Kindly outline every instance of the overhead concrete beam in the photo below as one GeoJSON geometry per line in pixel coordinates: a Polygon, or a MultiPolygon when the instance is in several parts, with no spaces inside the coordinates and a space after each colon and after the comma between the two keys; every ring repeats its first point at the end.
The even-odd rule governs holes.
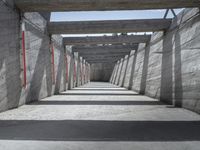
{"type": "Polygon", "coordinates": [[[111,58],[99,59],[87,59],[87,62],[90,63],[103,63],[107,62],[108,63],[112,63],[116,62],[122,58],[124,57],[117,57],[119,58],[115,58],[109,59],[111,58]]]}
{"type": "Polygon", "coordinates": [[[137,32],[146,32],[161,31],[166,29],[169,28],[169,27],[171,23],[171,19],[143,19],[139,20],[118,20],[98,21],[83,21],[63,22],[50,22],[48,25],[48,30],[50,34],[86,34],[105,33],[118,33],[137,32]]]}
{"type": "Polygon", "coordinates": [[[112,57],[119,56],[123,56],[128,55],[131,53],[129,52],[122,52],[120,53],[98,53],[94,54],[96,53],[88,54],[84,54],[86,53],[79,54],[79,56],[84,58],[87,59],[85,58],[98,57],[110,57],[114,56],[112,57]]]}
{"type": "Polygon", "coordinates": [[[151,35],[121,35],[119,36],[102,36],[86,37],[65,37],[63,40],[64,44],[67,45],[85,45],[102,44],[112,44],[129,43],[145,43],[149,41],[151,37],[151,35]]]}
{"type": "Polygon", "coordinates": [[[47,12],[66,11],[92,11],[113,10],[137,10],[152,9],[156,9],[177,8],[196,7],[200,7],[200,3],[199,0],[58,0],[15,0],[17,7],[23,11],[30,12],[49,11],[47,12]]]}
{"type": "Polygon", "coordinates": [[[111,60],[118,58],[116,59],[123,58],[128,54],[123,54],[125,55],[120,55],[106,56],[91,56],[83,57],[84,59],[88,61],[89,60],[95,60],[104,59],[102,60],[106,59],[111,60]]]}
{"type": "Polygon", "coordinates": [[[135,44],[131,45],[113,45],[97,46],[73,46],[72,48],[72,52],[87,53],[108,53],[123,52],[130,52],[132,50],[136,50],[138,48],[138,44],[135,44]]]}
{"type": "Polygon", "coordinates": [[[108,60],[112,61],[115,60],[113,61],[118,60],[125,57],[127,55],[122,55],[120,56],[105,56],[101,57],[103,56],[99,57],[96,57],[84,58],[87,62],[91,61],[102,60],[106,60],[110,61],[108,60]]]}
{"type": "Polygon", "coordinates": [[[85,52],[80,52],[78,53],[80,57],[81,56],[96,55],[107,55],[120,54],[118,55],[123,54],[130,53],[130,50],[125,50],[127,51],[118,51],[120,52],[116,51],[102,52],[93,52],[89,53],[85,52]]]}

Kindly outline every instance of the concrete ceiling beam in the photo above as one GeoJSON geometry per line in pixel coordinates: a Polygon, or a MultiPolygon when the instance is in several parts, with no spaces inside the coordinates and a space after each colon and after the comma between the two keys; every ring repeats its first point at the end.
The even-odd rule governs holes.
{"type": "Polygon", "coordinates": [[[63,38],[64,45],[85,45],[102,44],[111,44],[130,43],[145,43],[149,41],[151,37],[151,35],[122,35],[118,36],[99,36],[89,37],[67,37],[63,38]]]}
{"type": "Polygon", "coordinates": [[[178,8],[182,8],[199,7],[200,5],[200,4],[199,0],[58,0],[15,0],[15,3],[20,10],[27,12],[33,12],[46,11],[50,12],[67,11],[94,11],[115,10],[135,10],[154,9],[163,9],[178,8]]]}
{"type": "Polygon", "coordinates": [[[103,57],[112,56],[116,57],[114,56],[123,56],[128,55],[131,53],[129,52],[123,52],[119,53],[97,53],[87,54],[81,53],[78,55],[84,58],[98,57],[103,57]]]}
{"type": "Polygon", "coordinates": [[[138,32],[147,32],[162,31],[169,28],[169,27],[171,23],[171,19],[141,19],[139,20],[117,20],[97,21],[83,21],[63,22],[50,22],[48,25],[48,30],[50,34],[86,34],[105,33],[119,33],[138,32]]]}
{"type": "Polygon", "coordinates": [[[132,50],[137,50],[138,46],[138,44],[135,44],[131,45],[112,45],[96,46],[73,46],[72,49],[73,54],[75,52],[88,54],[87,53],[91,54],[89,53],[113,53],[117,52],[115,53],[119,52],[117,53],[122,52],[130,52],[132,50]]]}

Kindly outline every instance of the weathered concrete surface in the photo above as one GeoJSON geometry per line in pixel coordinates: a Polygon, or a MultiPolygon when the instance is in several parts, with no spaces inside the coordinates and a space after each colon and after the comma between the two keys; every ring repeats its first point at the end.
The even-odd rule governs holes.
{"type": "MultiPolygon", "coordinates": [[[[199,64],[200,51],[199,41],[200,37],[199,32],[200,24],[199,9],[185,9],[175,18],[174,18],[170,28],[165,33],[161,32],[157,32],[153,34],[150,43],[145,46],[147,47],[140,48],[137,52],[137,58],[135,64],[135,68],[133,73],[127,73],[124,86],[127,87],[131,75],[133,76],[132,89],[146,95],[156,98],[174,105],[179,107],[183,107],[200,113],[199,88],[200,90],[199,64]]],[[[130,71],[132,66],[129,65],[128,68],[130,71]]],[[[134,61],[130,56],[131,59],[128,61],[134,61]]]]}
{"type": "Polygon", "coordinates": [[[131,88],[137,92],[140,92],[140,88],[142,79],[142,73],[144,61],[145,51],[145,44],[140,44],[138,49],[137,54],[136,63],[134,69],[134,74],[133,79],[129,82],[132,82],[132,86],[131,88]]]}
{"type": "Polygon", "coordinates": [[[134,60],[134,57],[135,51],[131,51],[129,57],[129,59],[127,69],[125,76],[124,85],[124,87],[129,88],[130,81],[132,69],[133,64],[134,60]]]}
{"type": "Polygon", "coordinates": [[[171,23],[171,19],[143,19],[139,20],[118,20],[98,21],[84,21],[64,22],[52,22],[48,23],[48,31],[52,34],[82,34],[111,33],[118,33],[137,32],[143,32],[162,31],[168,28],[171,23]]]}
{"type": "Polygon", "coordinates": [[[120,87],[123,86],[126,73],[127,69],[127,65],[129,57],[127,54],[124,58],[123,63],[122,70],[121,71],[121,75],[119,81],[119,85],[120,87]]]}
{"type": "Polygon", "coordinates": [[[92,46],[94,45],[84,46],[73,46],[72,48],[72,52],[79,52],[80,56],[82,54],[89,54],[87,53],[91,54],[96,53],[94,54],[99,53],[109,53],[107,54],[115,52],[117,53],[124,52],[131,52],[129,51],[134,50],[138,48],[138,44],[129,44],[125,45],[119,44],[121,45],[102,45],[100,46],[96,45],[92,46]]]}
{"type": "Polygon", "coordinates": [[[56,0],[50,0],[52,1],[46,0],[42,0],[37,1],[33,0],[15,0],[16,4],[21,10],[26,11],[46,11],[50,12],[55,11],[84,11],[111,10],[129,10],[150,9],[157,9],[176,8],[195,7],[199,7],[200,5],[200,4],[199,0],[152,0],[154,1],[144,0],[140,1],[136,0],[99,0],[94,2],[93,0],[75,0],[77,1],[69,0],[59,0],[59,2],[56,0]]]}
{"type": "Polygon", "coordinates": [[[149,35],[121,35],[119,36],[101,36],[85,37],[65,37],[63,40],[64,44],[67,45],[88,45],[105,44],[115,44],[128,43],[126,44],[135,43],[145,43],[149,41],[151,36],[149,35]]]}
{"type": "Polygon", "coordinates": [[[64,63],[63,55],[64,51],[62,45],[62,38],[59,36],[52,36],[54,49],[55,59],[55,84],[53,84],[52,77],[52,69],[50,48],[49,44],[51,39],[46,34],[46,26],[48,21],[42,16],[38,13],[24,13],[25,29],[25,37],[26,59],[27,81],[27,85],[25,89],[22,84],[23,80],[22,60],[21,39],[20,18],[18,12],[12,8],[12,0],[9,1],[5,1],[10,5],[5,5],[2,0],[0,3],[0,21],[1,27],[0,40],[1,44],[0,53],[1,53],[0,58],[0,111],[14,108],[24,104],[25,103],[43,98],[59,92],[64,90],[65,84],[63,74],[64,67],[64,63]]]}
{"type": "Polygon", "coordinates": [[[79,88],[62,93],[62,95],[53,96],[31,104],[23,106],[17,109],[5,112],[0,114],[0,149],[5,150],[56,150],[103,150],[131,150],[135,149],[140,150],[181,150],[185,149],[194,150],[198,150],[200,145],[200,137],[199,133],[200,125],[200,116],[187,110],[179,108],[172,108],[154,99],[139,95],[135,92],[129,91],[107,83],[92,83],[79,88]]]}
{"type": "Polygon", "coordinates": [[[123,59],[124,58],[120,59],[119,63],[119,67],[116,75],[115,85],[118,85],[121,74],[123,62],[123,59]]]}
{"type": "Polygon", "coordinates": [[[93,81],[99,81],[108,82],[111,76],[113,70],[114,64],[115,63],[93,63],[92,65],[91,63],[90,69],[91,67],[90,74],[90,80],[93,81]]]}
{"type": "Polygon", "coordinates": [[[169,31],[159,40],[160,32],[154,35],[151,41],[151,45],[152,45],[150,49],[148,70],[147,83],[146,93],[151,96],[158,97],[162,100],[171,103],[173,103],[177,106],[181,106],[190,109],[194,111],[200,112],[199,89],[200,84],[199,79],[199,55],[200,57],[199,48],[199,31],[200,23],[199,14],[199,10],[197,9],[188,10],[186,9],[179,15],[177,19],[174,19],[173,23],[169,31]],[[173,28],[177,26],[179,28],[173,28]]]}

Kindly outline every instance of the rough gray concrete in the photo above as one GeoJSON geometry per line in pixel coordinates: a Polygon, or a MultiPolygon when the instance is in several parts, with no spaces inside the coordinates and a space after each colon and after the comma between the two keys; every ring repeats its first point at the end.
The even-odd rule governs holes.
{"type": "Polygon", "coordinates": [[[200,126],[200,116],[190,111],[184,109],[171,107],[149,97],[139,95],[132,91],[127,91],[126,89],[115,86],[108,83],[91,83],[84,86],[65,92],[58,95],[43,99],[42,101],[32,103],[10,111],[4,112],[0,114],[0,150],[56,150],[67,150],[65,149],[74,150],[131,150],[135,149],[140,150],[181,150],[185,149],[194,150],[198,150],[200,145],[200,136],[199,132],[200,126]]]}
{"type": "Polygon", "coordinates": [[[118,36],[102,36],[78,37],[65,37],[63,40],[65,45],[86,45],[103,44],[120,44],[124,43],[128,44],[133,43],[145,43],[149,41],[151,36],[149,35],[122,35],[118,36]]]}
{"type": "Polygon", "coordinates": [[[132,63],[134,60],[133,56],[130,56],[127,73],[126,74],[124,87],[128,87],[130,84],[132,89],[138,92],[161,100],[170,104],[174,104],[175,106],[182,107],[198,112],[200,112],[200,105],[199,96],[200,90],[199,63],[199,58],[200,54],[199,49],[199,42],[200,36],[199,32],[200,24],[200,17],[198,7],[193,9],[184,9],[177,17],[173,19],[172,23],[169,29],[164,32],[156,32],[152,35],[151,40],[146,46],[140,46],[136,54],[137,56],[135,63],[132,63]],[[131,74],[131,68],[134,68],[133,72],[131,74]]]}
{"type": "Polygon", "coordinates": [[[108,82],[110,78],[114,67],[114,63],[93,63],[95,64],[91,64],[90,79],[92,81],[97,81],[108,82]]]}
{"type": "Polygon", "coordinates": [[[50,0],[52,1],[46,0],[39,1],[29,0],[16,0],[15,2],[20,9],[24,11],[46,11],[50,12],[57,11],[84,11],[111,10],[127,10],[156,9],[178,8],[193,7],[199,7],[200,5],[199,0],[181,0],[181,3],[180,0],[152,0],[154,1],[144,0],[140,1],[136,0],[98,0],[95,4],[93,0],[86,0],[88,1],[82,0],[78,0],[74,1],[68,0],[59,0],[59,3],[57,3],[57,0],[50,0]]]}
{"type": "Polygon", "coordinates": [[[129,58],[128,55],[124,57],[122,68],[121,73],[121,75],[119,80],[119,84],[118,84],[120,87],[123,86],[125,76],[127,68],[128,58],[129,58]]]}
{"type": "Polygon", "coordinates": [[[168,29],[171,23],[171,19],[140,19],[136,20],[121,20],[93,21],[83,21],[63,22],[50,22],[48,25],[48,31],[52,34],[87,34],[106,33],[119,33],[138,32],[143,32],[162,31],[168,29]]]}
{"type": "Polygon", "coordinates": [[[52,64],[50,46],[50,38],[47,32],[47,25],[49,14],[39,13],[24,13],[21,21],[20,18],[20,14],[13,6],[12,0],[6,1],[5,0],[5,4],[2,0],[0,3],[0,23],[1,27],[0,40],[1,45],[0,50],[0,112],[20,106],[28,102],[33,101],[64,91],[66,85],[64,73],[65,68],[64,57],[64,48],[62,42],[62,37],[57,35],[52,36],[52,42],[54,47],[55,73],[55,84],[53,83],[52,76],[52,64]],[[26,59],[27,81],[27,85],[25,88],[23,85],[23,74],[22,47],[21,22],[25,22],[25,39],[26,59]],[[43,17],[45,14],[45,18],[43,17]]]}

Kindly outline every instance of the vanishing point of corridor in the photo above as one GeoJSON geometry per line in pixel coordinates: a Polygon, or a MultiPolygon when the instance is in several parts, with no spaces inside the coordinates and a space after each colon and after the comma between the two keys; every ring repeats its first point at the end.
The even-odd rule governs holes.
{"type": "Polygon", "coordinates": [[[28,104],[16,109],[1,113],[0,116],[0,147],[4,150],[32,150],[117,150],[151,150],[199,150],[200,144],[200,137],[199,133],[200,121],[200,116],[190,111],[180,108],[174,108],[170,105],[166,105],[154,99],[143,96],[131,91],[106,83],[92,82],[81,87],[44,99],[40,101],[28,104]]]}

